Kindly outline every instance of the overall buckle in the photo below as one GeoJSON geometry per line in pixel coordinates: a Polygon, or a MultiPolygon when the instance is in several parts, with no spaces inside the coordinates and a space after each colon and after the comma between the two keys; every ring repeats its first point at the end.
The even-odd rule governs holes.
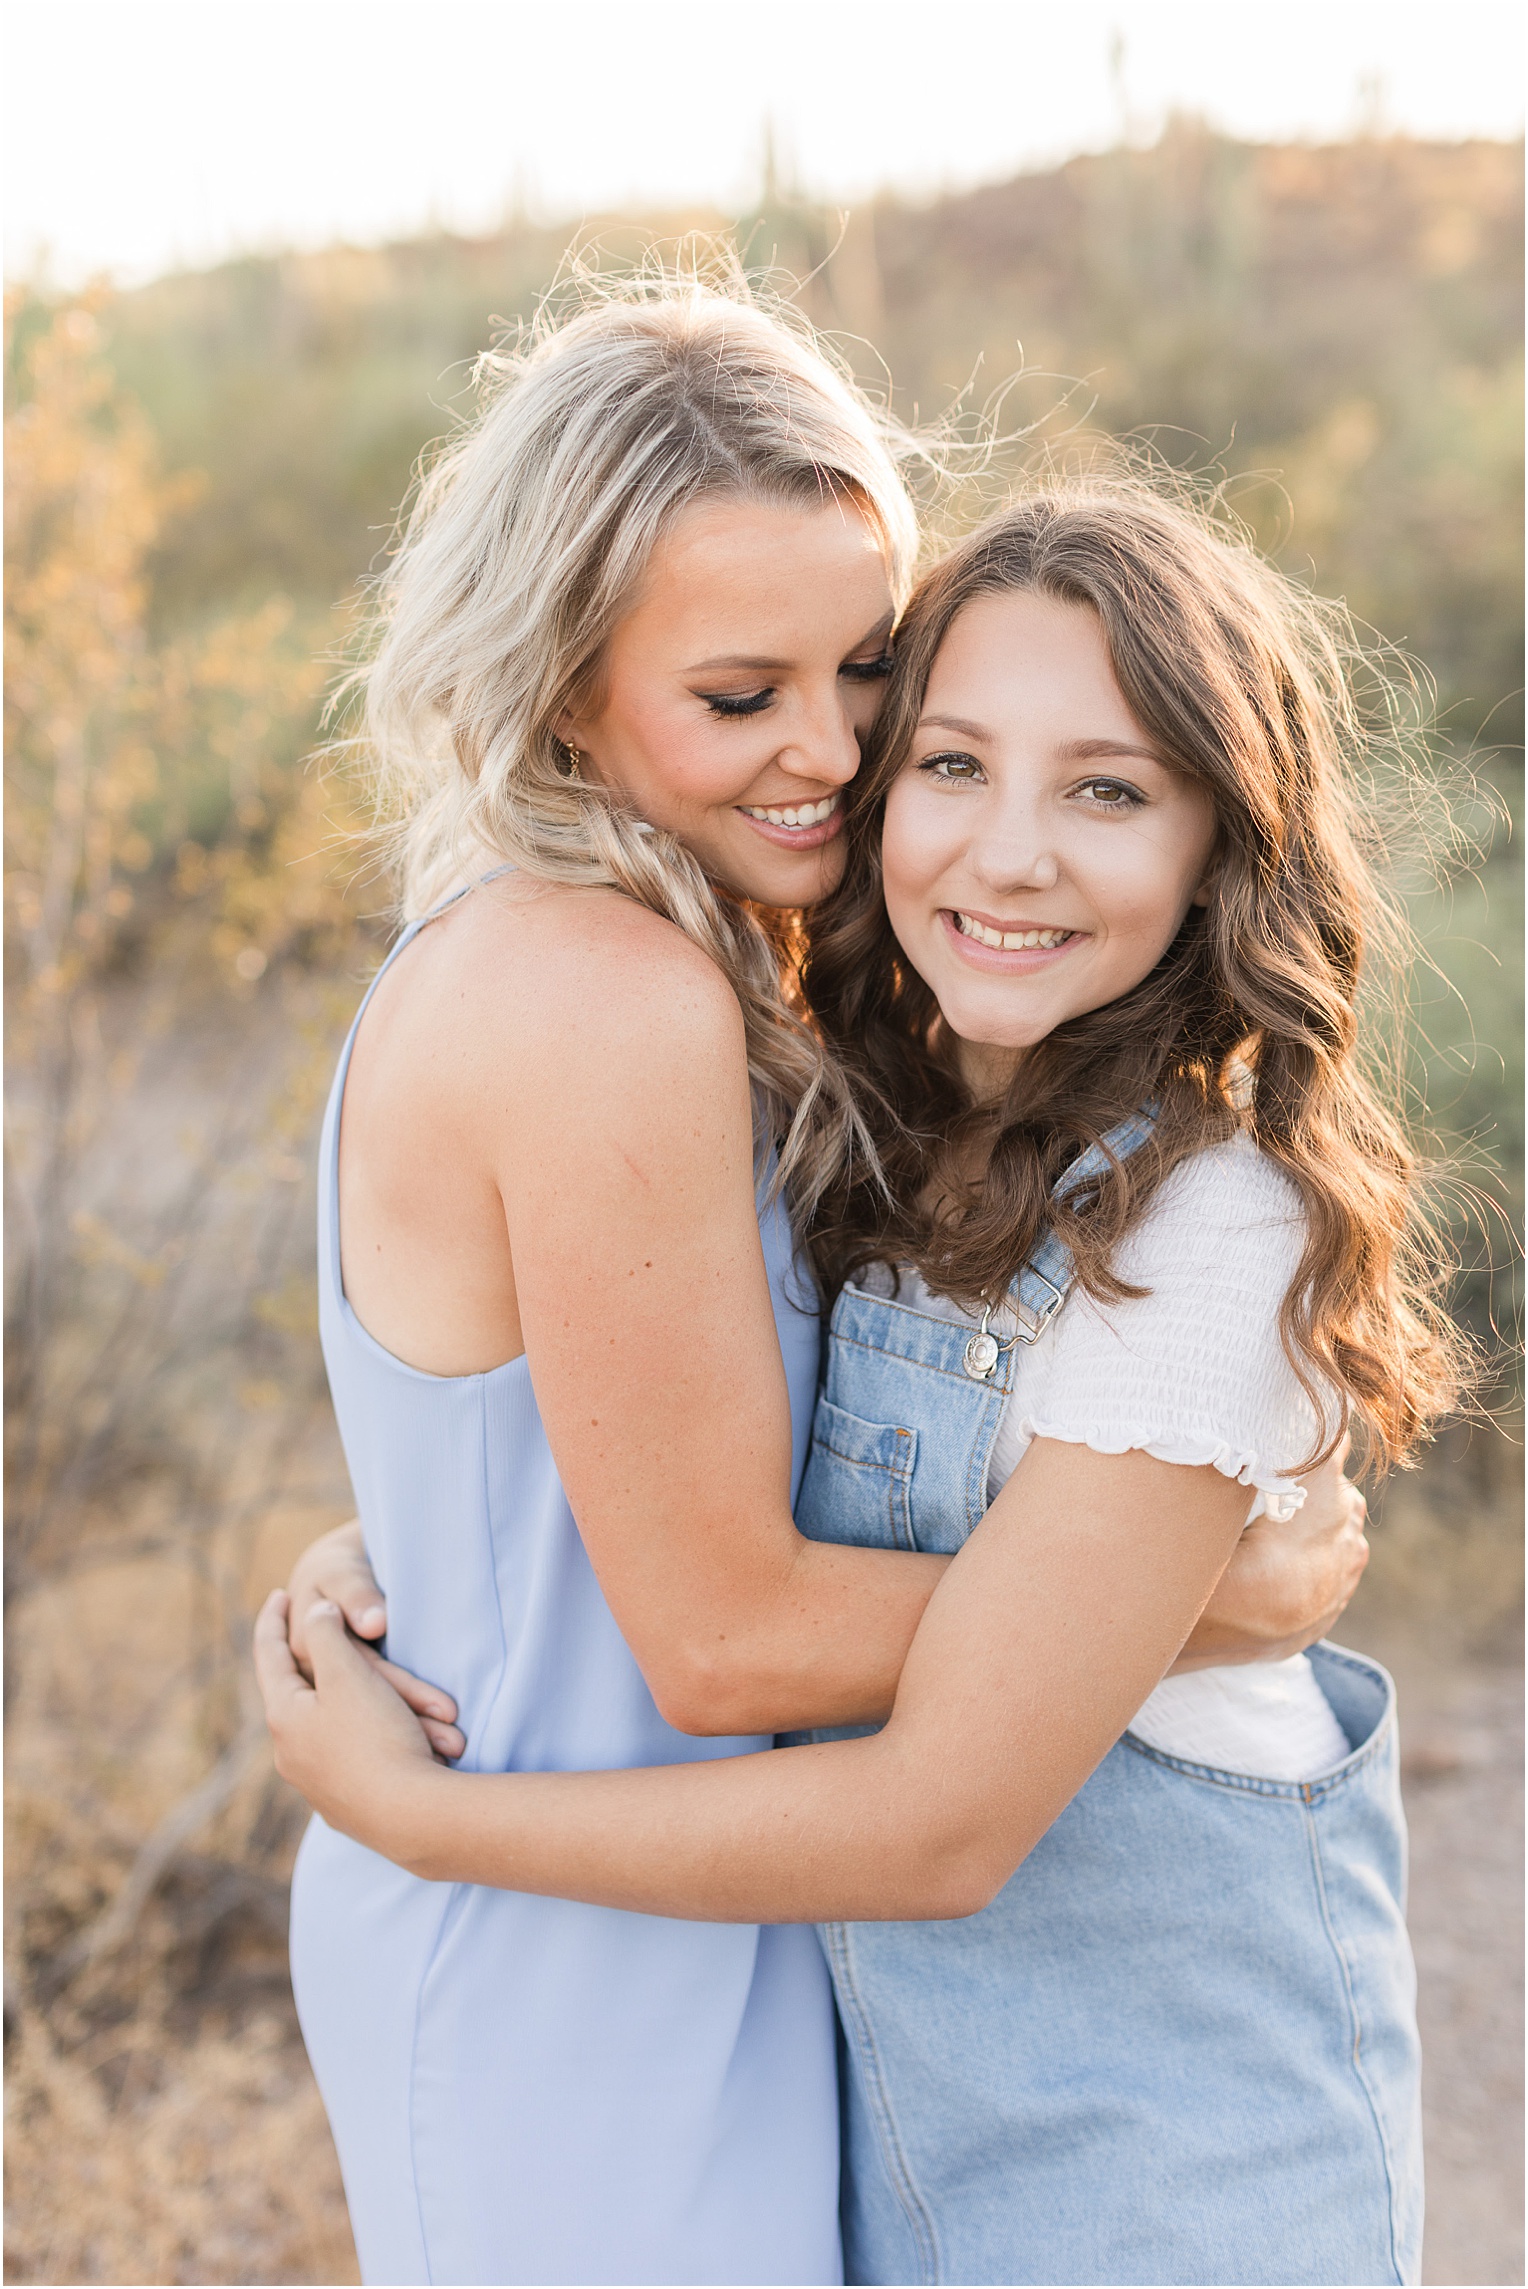
{"type": "Polygon", "coordinates": [[[1033,1265],[1026,1265],[1009,1299],[1016,1323],[1016,1340],[1032,1345],[1044,1331],[1065,1300],[1065,1292],[1033,1265]],[[1024,1291],[1033,1282],[1050,1291],[1037,1305],[1031,1305],[1025,1300],[1024,1291]]]}

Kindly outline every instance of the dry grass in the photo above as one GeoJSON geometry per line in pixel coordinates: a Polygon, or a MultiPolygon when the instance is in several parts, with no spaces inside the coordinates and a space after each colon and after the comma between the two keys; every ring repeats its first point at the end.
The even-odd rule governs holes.
{"type": "MultiPolygon", "coordinates": [[[[65,1575],[39,1590],[13,1620],[15,1679],[8,1751],[7,1838],[10,1901],[7,1987],[8,2179],[6,2278],[14,2282],[349,2282],[358,2278],[332,2145],[297,2031],[286,1972],[286,1882],[305,1810],[275,1777],[258,1742],[224,1805],[176,1852],[123,1944],[70,1972],[70,1955],[121,1891],[142,1842],[215,1762],[224,1740],[207,1736],[207,1700],[190,1654],[200,1642],[196,1572],[159,1553],[65,1575]]],[[[321,1418],[294,1458],[301,1486],[247,1528],[241,1603],[253,1603],[312,1532],[335,1520],[344,1497],[321,1418]]]]}
{"type": "MultiPolygon", "coordinates": [[[[334,2153],[297,2031],[285,1963],[286,1889],[304,1808],[274,1777],[262,1733],[251,1731],[246,1631],[255,1606],[308,1538],[349,1511],[348,1484],[316,1357],[311,1266],[313,1126],[348,985],[300,980],[231,1011],[218,993],[189,998],[172,1027],[150,1034],[132,993],[104,1005],[101,1070],[112,1073],[124,1038],[138,1045],[127,1085],[81,1135],[55,1213],[88,1242],[71,1257],[33,1391],[56,1465],[13,1578],[8,1623],[6,2020],[9,2136],[6,2278],[26,2283],[341,2282],[357,2278],[334,2153]],[[180,1256],[152,1255],[153,1233],[191,1233],[180,1256]]],[[[1426,1472],[1386,1497],[1369,1578],[1340,1635],[1389,1659],[1403,1679],[1416,1844],[1416,1893],[1431,2063],[1432,2243],[1456,2279],[1513,2280],[1516,2261],[1513,2007],[1520,1883],[1506,1839],[1516,1810],[1509,1669],[1521,1578],[1514,1450],[1497,1435],[1447,1441],[1426,1472]]]]}
{"type": "Polygon", "coordinates": [[[1385,1661],[1396,1677],[1400,1696],[1403,1788],[1411,1840],[1410,1930],[1418,1964],[1427,2189],[1423,2281],[1434,2284],[1509,2284],[1523,2281],[1523,1742],[1521,1448],[1514,1440],[1448,1438],[1423,1478],[1399,1481],[1380,1512],[1369,1576],[1335,1635],[1385,1661]]]}
{"type": "MultiPolygon", "coordinates": [[[[144,1837],[216,1760],[233,1720],[210,1733],[192,1653],[200,1641],[198,1573],[162,1550],[53,1577],[17,1616],[8,1813],[11,1920],[7,1998],[10,2173],[6,2279],[25,2283],[350,2282],[357,2276],[332,2147],[297,2034],[285,1969],[285,1883],[303,1812],[257,1752],[223,1808],[176,1855],[123,1946],[66,1978],[68,1951],[120,1890],[144,1837]]],[[[1512,1449],[1481,1439],[1446,1449],[1425,1479],[1399,1485],[1378,1528],[1372,1575],[1341,1636],[1382,1653],[1400,1672],[1405,1696],[1424,2013],[1429,2019],[1430,2244],[1432,2280],[1510,2281],[1516,2260],[1513,1981],[1519,1861],[1504,1845],[1514,1813],[1512,1642],[1520,1575],[1512,1449]]],[[[342,1513],[344,1474],[326,1411],[318,1407],[285,1449],[284,1484],[239,1527],[239,1600],[247,1612],[310,1533],[342,1513]]]]}
{"type": "Polygon", "coordinates": [[[11,2214],[6,2243],[6,2280],[30,2283],[347,2283],[359,2279],[335,2161],[318,2096],[286,2010],[256,2013],[229,2027],[201,2027],[190,2037],[171,2029],[161,1996],[140,1990],[133,2000],[132,2039],[116,2051],[122,2086],[114,2094],[101,2070],[58,2041],[44,2016],[27,2013],[13,2038],[8,2133],[11,2214]]]}

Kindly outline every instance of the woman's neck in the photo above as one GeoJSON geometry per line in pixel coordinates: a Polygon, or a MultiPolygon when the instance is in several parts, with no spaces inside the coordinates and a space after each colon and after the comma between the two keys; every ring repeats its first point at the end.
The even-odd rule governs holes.
{"type": "Polygon", "coordinates": [[[1025,1054],[1023,1050],[993,1044],[974,1042],[962,1038],[957,1041],[957,1065],[960,1077],[975,1103],[980,1106],[997,1105],[1006,1095],[1025,1054]]]}

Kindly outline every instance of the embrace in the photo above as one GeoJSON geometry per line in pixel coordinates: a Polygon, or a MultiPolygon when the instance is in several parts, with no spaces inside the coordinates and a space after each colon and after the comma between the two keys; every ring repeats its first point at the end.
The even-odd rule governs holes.
{"type": "Polygon", "coordinates": [[[609,294],[490,369],[483,410],[428,473],[383,584],[361,685],[367,745],[400,810],[404,927],[341,1055],[321,1144],[319,1285],[324,1351],[360,1519],[315,1543],[260,1615],[255,1650],[280,1768],[316,1809],[293,1878],[293,1980],[368,2283],[1388,2283],[1418,2279],[1421,2215],[1418,2066],[1391,1680],[1324,1638],[1364,1565],[1363,1500],[1341,1473],[1350,1437],[1379,1469],[1406,1456],[1457,1394],[1460,1342],[1437,1303],[1412,1157],[1362,1036],[1359,977],[1394,940],[1342,623],[1182,490],[1108,472],[1040,480],[922,569],[899,437],[798,326],[735,295],[683,283],[609,294]]]}

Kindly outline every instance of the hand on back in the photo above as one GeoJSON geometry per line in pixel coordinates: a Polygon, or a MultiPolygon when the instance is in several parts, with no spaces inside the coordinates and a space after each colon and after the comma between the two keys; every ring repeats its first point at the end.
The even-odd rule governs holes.
{"type": "Polygon", "coordinates": [[[387,1660],[379,1649],[386,1630],[385,1602],[367,1557],[359,1521],[352,1520],[316,1539],[301,1553],[285,1595],[293,1666],[310,1684],[315,1676],[307,1621],[316,1605],[333,1605],[349,1638],[377,1676],[391,1686],[417,1718],[433,1752],[444,1761],[455,1760],[465,1751],[465,1737],[455,1722],[458,1708],[450,1695],[387,1660]]]}
{"type": "Polygon", "coordinates": [[[1334,1455],[1300,1482],[1307,1488],[1307,1501],[1291,1520],[1280,1522],[1261,1517],[1246,1528],[1176,1664],[1174,1673],[1210,1666],[1281,1660],[1304,1650],[1329,1632],[1355,1593],[1370,1555],[1365,1530],[1367,1507],[1363,1493],[1343,1472],[1348,1444],[1345,1440],[1334,1455]]]}

